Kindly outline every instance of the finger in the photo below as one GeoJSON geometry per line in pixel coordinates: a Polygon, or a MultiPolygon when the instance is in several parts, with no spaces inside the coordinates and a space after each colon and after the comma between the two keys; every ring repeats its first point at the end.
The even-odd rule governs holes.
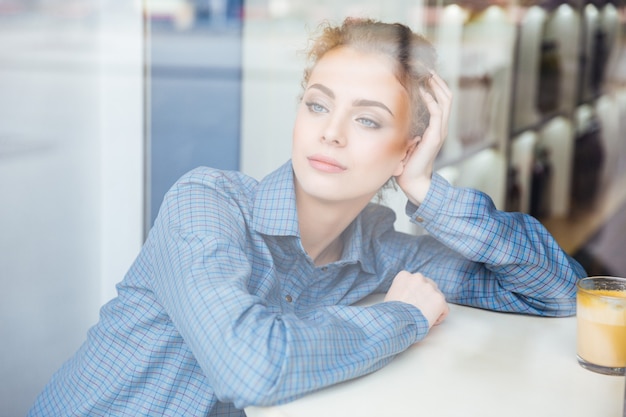
{"type": "MultiPolygon", "coordinates": [[[[432,91],[435,95],[434,99],[439,107],[439,117],[438,121],[440,124],[440,130],[441,136],[445,138],[447,135],[449,115],[450,115],[452,105],[452,93],[447,84],[436,74],[434,74],[430,81],[432,91]]],[[[433,116],[433,111],[431,107],[429,107],[429,112],[431,112],[431,116],[433,116]]]]}
{"type": "Polygon", "coordinates": [[[436,101],[440,104],[443,110],[449,110],[452,100],[452,92],[447,84],[441,77],[434,73],[430,80],[430,84],[432,89],[435,96],[436,101]]]}
{"type": "Polygon", "coordinates": [[[427,282],[440,292],[437,283],[433,279],[426,277],[424,277],[424,280],[427,282]]]}
{"type": "Polygon", "coordinates": [[[452,98],[452,92],[447,84],[438,74],[433,72],[430,81],[431,86],[434,90],[438,90],[442,96],[448,99],[452,98]]]}
{"type": "Polygon", "coordinates": [[[429,111],[432,120],[433,117],[439,117],[441,114],[441,107],[433,95],[424,89],[420,88],[424,102],[429,111]]]}
{"type": "Polygon", "coordinates": [[[442,323],[447,317],[449,313],[449,309],[446,305],[446,310],[443,312],[441,314],[437,319],[433,325],[434,326],[436,326],[442,323]]]}
{"type": "Polygon", "coordinates": [[[438,142],[445,137],[445,130],[444,121],[446,116],[444,114],[442,108],[432,95],[428,92],[422,89],[422,94],[424,102],[429,112],[430,116],[429,124],[424,134],[423,139],[431,135],[435,136],[437,141],[438,142]]]}

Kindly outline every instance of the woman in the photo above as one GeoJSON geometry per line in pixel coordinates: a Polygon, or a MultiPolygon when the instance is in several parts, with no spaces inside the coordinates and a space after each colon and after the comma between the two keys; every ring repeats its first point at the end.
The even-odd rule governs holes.
{"type": "Polygon", "coordinates": [[[435,54],[430,44],[403,25],[348,19],[340,27],[325,27],[310,50],[311,66],[306,70],[293,135],[292,159],[260,182],[239,173],[199,168],[182,177],[170,190],[142,251],[118,288],[118,296],[102,308],[100,322],[90,330],[85,344],[55,375],[31,409],[31,415],[185,415],[241,415],[243,406],[266,405],[289,401],[311,391],[380,369],[398,353],[426,336],[431,326],[440,323],[448,312],[447,301],[503,311],[554,316],[574,314],[575,281],[586,273],[560,249],[546,230],[530,216],[496,211],[489,197],[474,190],[454,188],[433,171],[433,163],[445,137],[451,99],[447,85],[433,72],[435,54]],[[408,197],[407,214],[430,233],[426,236],[411,236],[393,231],[393,211],[369,202],[393,178],[408,197]],[[385,291],[385,301],[369,307],[350,306],[368,295],[385,291]]]}

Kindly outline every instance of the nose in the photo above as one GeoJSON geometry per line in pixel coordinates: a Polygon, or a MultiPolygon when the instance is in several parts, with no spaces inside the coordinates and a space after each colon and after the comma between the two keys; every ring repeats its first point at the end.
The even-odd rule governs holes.
{"type": "Polygon", "coordinates": [[[339,136],[328,133],[324,133],[321,138],[322,142],[327,142],[334,145],[340,145],[341,143],[339,139],[339,136]]]}
{"type": "Polygon", "coordinates": [[[345,129],[342,118],[340,115],[335,114],[330,117],[322,132],[321,141],[336,146],[341,146],[345,145],[346,140],[345,133],[345,129]]]}

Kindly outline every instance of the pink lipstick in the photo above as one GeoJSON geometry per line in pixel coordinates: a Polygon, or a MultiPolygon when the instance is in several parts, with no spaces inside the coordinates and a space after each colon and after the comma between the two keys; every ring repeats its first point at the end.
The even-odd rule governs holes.
{"type": "Polygon", "coordinates": [[[307,158],[311,166],[315,169],[323,172],[330,173],[339,173],[345,171],[346,167],[342,165],[336,160],[332,158],[322,155],[316,154],[318,155],[313,155],[307,158]]]}

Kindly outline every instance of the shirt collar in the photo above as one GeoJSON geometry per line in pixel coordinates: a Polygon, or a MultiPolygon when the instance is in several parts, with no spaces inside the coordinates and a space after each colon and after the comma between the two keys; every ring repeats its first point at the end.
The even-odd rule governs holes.
{"type": "MultiPolygon", "coordinates": [[[[292,163],[289,161],[262,179],[257,187],[254,199],[253,219],[251,225],[254,230],[265,235],[284,236],[299,236],[299,228],[295,201],[294,178],[292,163]]],[[[367,236],[367,226],[363,224],[367,217],[365,213],[370,207],[361,212],[344,233],[344,248],[342,256],[338,263],[345,264],[360,262],[364,271],[371,273],[375,273],[373,248],[367,236]]]]}
{"type": "Polygon", "coordinates": [[[295,195],[292,164],[288,161],[279,168],[271,173],[262,180],[257,187],[254,199],[254,203],[252,227],[257,232],[268,235],[285,236],[299,236],[299,229],[295,199],[295,195]]]}
{"type": "Polygon", "coordinates": [[[364,219],[364,214],[362,211],[346,230],[343,235],[344,243],[344,247],[342,256],[339,262],[347,264],[350,263],[360,263],[364,271],[370,273],[375,273],[374,254],[371,247],[367,244],[369,240],[365,236],[363,223],[364,219]]]}

